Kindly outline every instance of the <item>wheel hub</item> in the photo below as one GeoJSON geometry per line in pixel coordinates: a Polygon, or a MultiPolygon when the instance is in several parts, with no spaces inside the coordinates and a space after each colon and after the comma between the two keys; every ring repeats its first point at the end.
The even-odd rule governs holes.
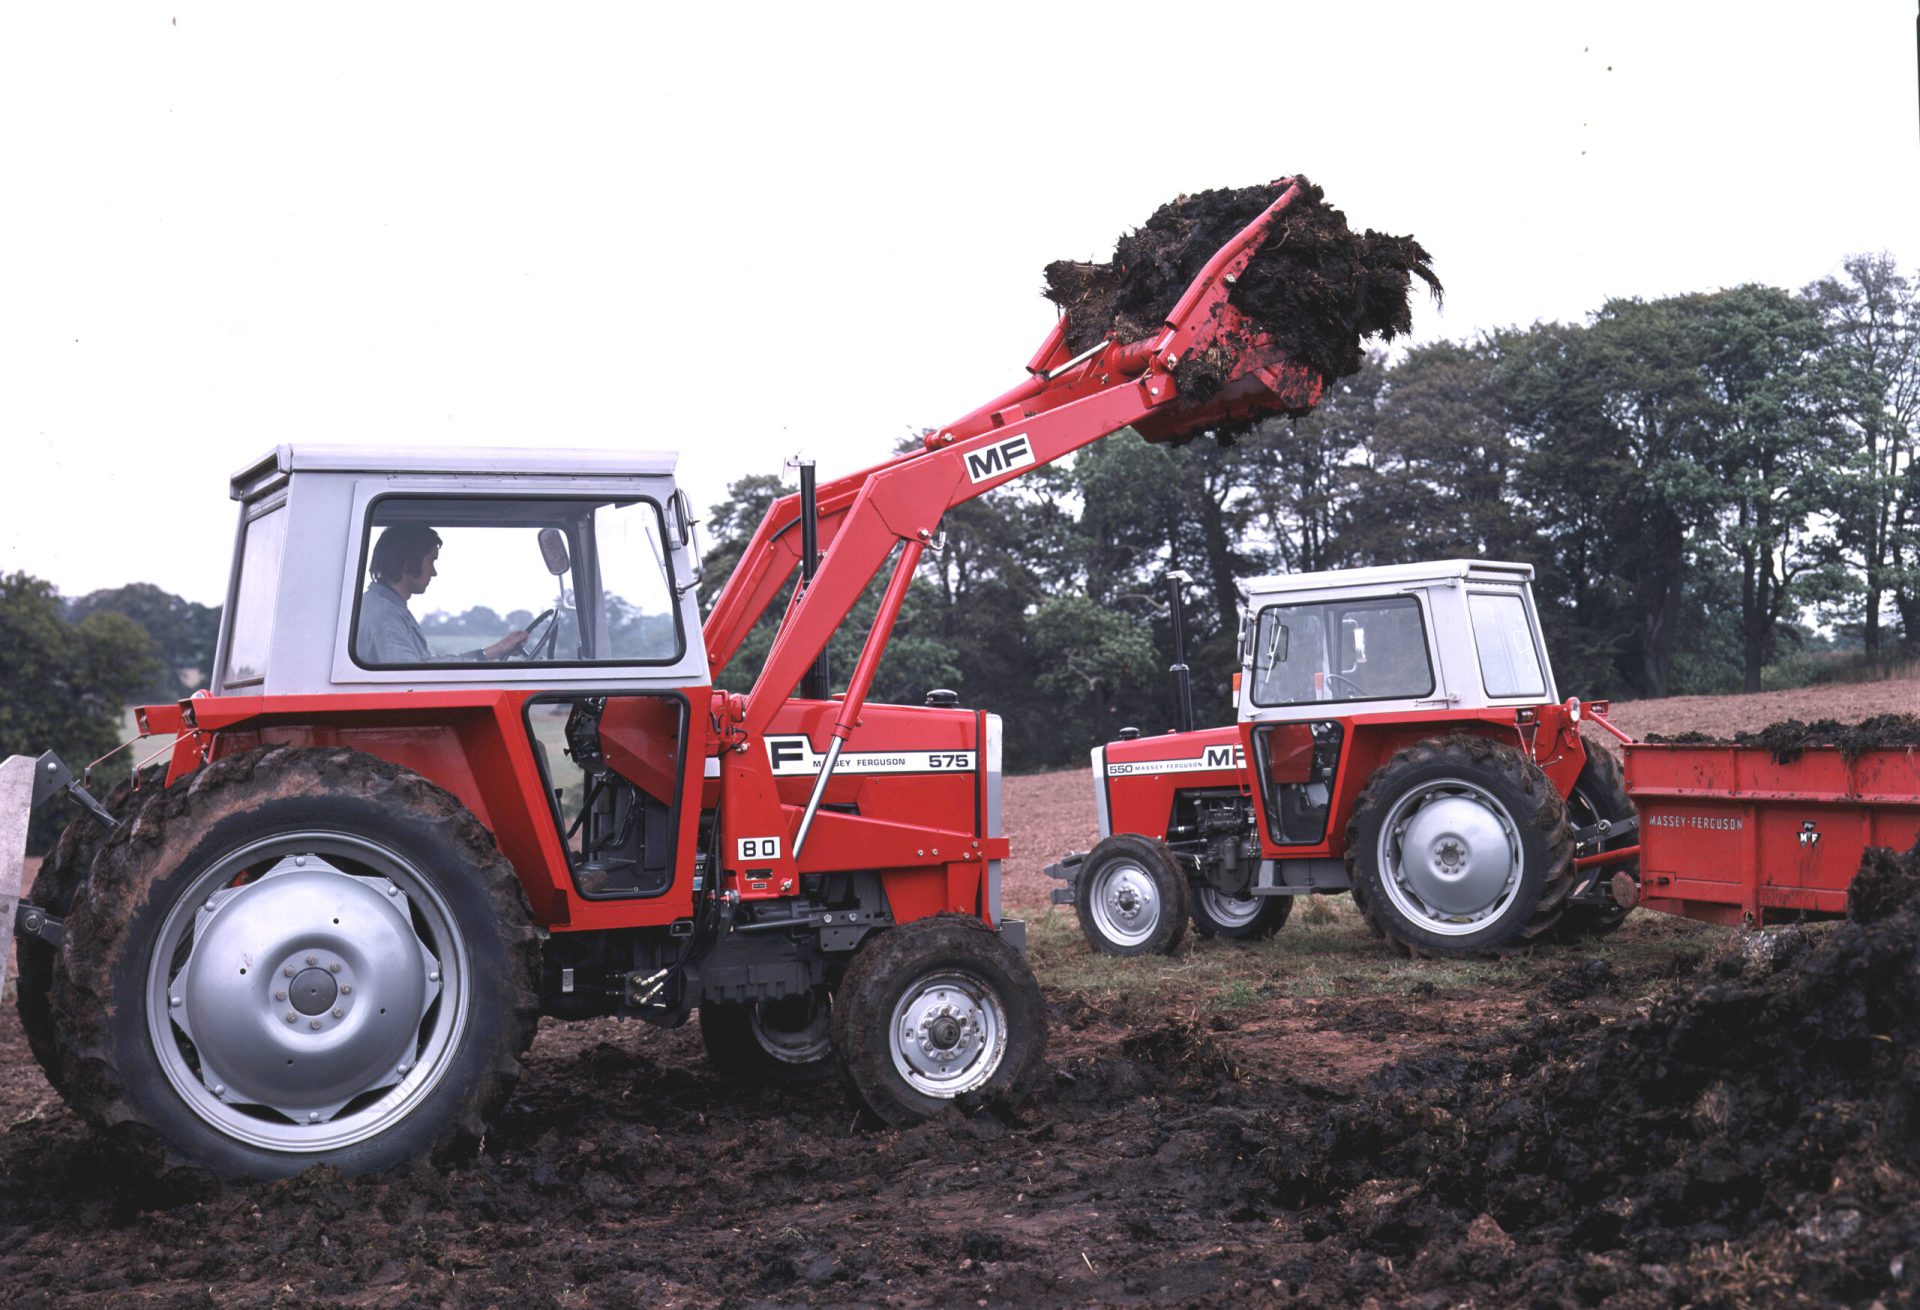
{"type": "Polygon", "coordinates": [[[1208,886],[1199,889],[1198,896],[1203,903],[1206,913],[1216,922],[1227,928],[1241,928],[1252,922],[1261,912],[1262,902],[1260,898],[1251,895],[1233,896],[1208,886]]]}
{"type": "Polygon", "coordinates": [[[408,898],[388,879],[350,874],[316,855],[285,858],[253,881],[214,892],[197,910],[187,956],[166,984],[166,1009],[172,1024],[193,1043],[199,1081],[223,1103],[267,1108],[297,1123],[325,1123],[356,1097],[399,1083],[412,1067],[418,1026],[441,990],[440,965],[414,931],[408,898]]]}
{"type": "Polygon", "coordinates": [[[1111,866],[1101,874],[1090,899],[1095,924],[1108,939],[1122,946],[1139,945],[1150,938],[1158,925],[1160,914],[1159,896],[1151,876],[1138,865],[1128,863],[1111,866]]]}
{"type": "Polygon", "coordinates": [[[998,1068],[1007,1042],[1007,1021],[997,997],[976,979],[960,974],[943,974],[911,987],[895,1008],[891,1044],[896,1068],[915,1090],[931,1096],[951,1097],[984,1085],[998,1068]]]}
{"type": "Polygon", "coordinates": [[[751,1007],[750,1028],[761,1049],[781,1063],[797,1065],[809,1064],[824,1058],[830,1053],[831,1043],[828,1006],[813,995],[785,997],[773,1002],[761,1002],[751,1007]]]}

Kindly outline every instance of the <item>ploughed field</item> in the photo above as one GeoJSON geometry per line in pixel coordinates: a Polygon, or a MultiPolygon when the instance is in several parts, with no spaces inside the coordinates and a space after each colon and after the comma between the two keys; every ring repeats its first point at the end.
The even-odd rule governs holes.
{"type": "MultiPolygon", "coordinates": [[[[1751,938],[1642,913],[1602,945],[1545,948],[1525,960],[1400,961],[1375,944],[1343,897],[1301,906],[1274,940],[1248,949],[1193,938],[1171,959],[1112,960],[1089,953],[1070,914],[1047,911],[1043,863],[1093,839],[1088,774],[1008,779],[1009,897],[1032,921],[1033,960],[1051,1002],[1051,1048],[1038,1096],[1017,1115],[945,1118],[904,1132],[873,1128],[841,1092],[732,1085],[709,1071],[693,1027],[670,1033],[614,1021],[542,1027],[519,1091],[474,1159],[366,1180],[317,1171],[281,1184],[230,1186],[128,1173],[66,1110],[31,1060],[10,1000],[0,1013],[0,1304],[109,1306],[789,1304],[1806,1305],[1909,1303],[1920,1261],[1920,856],[1873,862],[1855,920],[1751,938]]],[[[1615,720],[1637,734],[1754,730],[1787,717],[1849,721],[1920,707],[1920,681],[1618,706],[1615,720]]]]}

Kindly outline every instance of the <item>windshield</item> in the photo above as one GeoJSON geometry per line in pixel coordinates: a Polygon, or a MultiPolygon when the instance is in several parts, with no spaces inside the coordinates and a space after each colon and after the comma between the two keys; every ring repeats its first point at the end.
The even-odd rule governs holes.
{"type": "Polygon", "coordinates": [[[355,661],[371,668],[494,663],[672,663],[684,649],[669,567],[664,523],[659,507],[649,500],[390,498],[375,502],[363,545],[351,647],[355,661]]]}
{"type": "Polygon", "coordinates": [[[1435,686],[1418,600],[1408,595],[1269,607],[1261,611],[1254,631],[1252,700],[1258,706],[1412,698],[1430,696],[1435,686]]]}

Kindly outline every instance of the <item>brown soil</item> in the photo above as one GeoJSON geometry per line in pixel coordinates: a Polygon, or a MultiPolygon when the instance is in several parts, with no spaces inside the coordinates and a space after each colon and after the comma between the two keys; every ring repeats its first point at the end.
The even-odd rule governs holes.
{"type": "MultiPolygon", "coordinates": [[[[1690,972],[1689,956],[1557,953],[1501,967],[1498,985],[1451,986],[1439,965],[1381,964],[1430,974],[1404,995],[1269,997],[1233,1013],[1048,987],[1053,1040],[1039,1097],[1016,1117],[947,1118],[903,1132],[873,1129],[836,1090],[741,1088],[714,1077],[690,1028],[668,1033],[612,1021],[542,1026],[520,1091],[475,1159],[381,1178],[344,1180],[322,1171],[276,1185],[226,1187],[130,1175],[65,1109],[32,1065],[10,1003],[0,1018],[0,1302],[23,1305],[1112,1305],[1905,1305],[1920,1264],[1920,1158],[1920,854],[1871,860],[1849,922],[1735,943],[1690,972]]],[[[1083,771],[1008,782],[1011,900],[1036,907],[1050,885],[1038,866],[1092,838],[1090,781],[1083,771]]],[[[1885,685],[1824,690],[1805,708],[1727,697],[1697,720],[1724,734],[1798,713],[1852,719],[1907,706],[1885,685]]],[[[1618,722],[1689,730],[1681,709],[1620,705],[1618,722]]]]}
{"type": "MultiPolygon", "coordinates": [[[[1413,238],[1350,230],[1343,212],[1327,204],[1322,189],[1300,177],[1301,190],[1229,292],[1229,301],[1292,357],[1330,380],[1357,372],[1362,362],[1361,341],[1375,335],[1386,341],[1411,329],[1411,278],[1420,277],[1438,298],[1441,289],[1426,252],[1413,238]]],[[[1121,237],[1109,264],[1057,261],[1045,270],[1047,294],[1068,316],[1068,344],[1077,354],[1107,338],[1129,343],[1154,333],[1209,259],[1272,203],[1278,193],[1272,185],[1206,191],[1163,204],[1140,228],[1121,237]]],[[[1205,400],[1223,379],[1209,374],[1206,360],[1184,363],[1175,375],[1183,394],[1205,400]]]]}

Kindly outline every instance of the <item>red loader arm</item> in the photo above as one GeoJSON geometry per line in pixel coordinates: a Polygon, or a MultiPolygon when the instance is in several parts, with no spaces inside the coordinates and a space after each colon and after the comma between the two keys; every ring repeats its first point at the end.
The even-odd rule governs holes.
{"type": "MultiPolygon", "coordinates": [[[[1028,367],[1028,381],[925,438],[924,448],[821,486],[817,498],[823,556],[813,581],[792,600],[764,665],[746,696],[715,697],[722,722],[727,803],[721,812],[730,851],[734,833],[768,832],[778,806],[763,750],[751,750],[870,582],[899,545],[894,573],[837,712],[827,759],[816,786],[815,805],[839,750],[854,728],[912,574],[947,510],[1129,425],[1150,441],[1178,440],[1224,421],[1270,413],[1304,413],[1318,401],[1324,382],[1316,372],[1288,358],[1226,301],[1233,279],[1244,269],[1300,188],[1285,178],[1272,205],[1216,253],[1153,336],[1130,343],[1106,342],[1068,359],[1064,319],[1055,325],[1028,367]],[[1202,402],[1180,395],[1174,367],[1188,358],[1203,358],[1223,384],[1202,402]]],[[[799,497],[791,494],[772,505],[705,624],[704,634],[715,683],[754,623],[779,593],[799,556],[799,497]]],[[[788,876],[814,807],[810,804],[772,877],[788,876]]]]}

